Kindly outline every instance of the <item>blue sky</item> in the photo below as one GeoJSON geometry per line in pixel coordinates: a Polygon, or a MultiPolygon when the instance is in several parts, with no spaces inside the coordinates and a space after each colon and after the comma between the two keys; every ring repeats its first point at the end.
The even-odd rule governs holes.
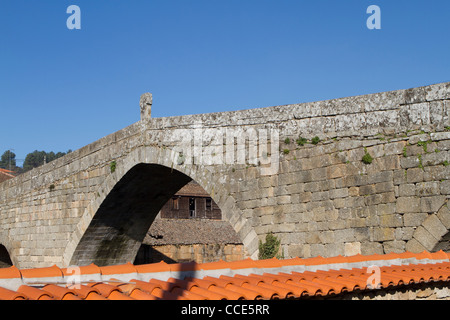
{"type": "Polygon", "coordinates": [[[77,149],[139,120],[139,96],[145,92],[153,92],[152,117],[160,117],[226,111],[322,100],[419,86],[450,81],[450,1],[446,0],[341,0],[277,0],[128,0],[48,0],[42,1],[0,0],[0,155],[11,147],[19,159],[24,159],[27,153],[37,150],[58,152],[77,149]],[[81,8],[81,30],[70,30],[66,27],[67,7],[73,4],[81,8]],[[381,30],[369,30],[366,25],[368,6],[373,4],[381,8],[381,30]]]}

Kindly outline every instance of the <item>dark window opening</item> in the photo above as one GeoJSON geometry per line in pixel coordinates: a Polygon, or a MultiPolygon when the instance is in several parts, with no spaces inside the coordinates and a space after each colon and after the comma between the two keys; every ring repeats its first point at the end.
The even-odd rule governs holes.
{"type": "Polygon", "coordinates": [[[194,218],[196,216],[195,207],[195,198],[189,198],[189,208],[190,218],[194,218]]]}
{"type": "Polygon", "coordinates": [[[206,210],[212,210],[212,203],[211,198],[206,198],[206,210]]]}

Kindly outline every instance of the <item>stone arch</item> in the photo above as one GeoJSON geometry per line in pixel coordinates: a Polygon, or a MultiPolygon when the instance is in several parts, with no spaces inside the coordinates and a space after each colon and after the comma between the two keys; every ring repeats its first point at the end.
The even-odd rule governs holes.
{"type": "Polygon", "coordinates": [[[447,201],[441,207],[438,211],[428,216],[424,221],[414,232],[411,240],[406,243],[406,250],[413,252],[419,252],[426,251],[435,252],[441,250],[447,251],[446,250],[450,249],[450,212],[447,201]]]}
{"type": "Polygon", "coordinates": [[[175,160],[178,154],[168,149],[157,147],[142,146],[129,153],[126,157],[116,160],[116,171],[107,176],[83,214],[64,252],[63,261],[64,265],[82,265],[94,262],[99,265],[125,263],[133,260],[147,231],[160,208],[171,196],[192,179],[199,183],[211,196],[221,209],[223,214],[223,219],[229,221],[242,240],[246,249],[249,254],[257,255],[258,245],[256,233],[241,213],[224,185],[219,183],[219,177],[206,168],[201,166],[177,164],[175,160]],[[117,212],[121,210],[134,210],[134,216],[127,219],[122,215],[117,215],[115,219],[111,218],[111,212],[117,212]],[[149,199],[134,203],[125,197],[132,194],[134,198],[141,193],[149,199]],[[149,212],[142,213],[141,208],[153,206],[149,212]],[[110,256],[105,253],[113,247],[116,253],[110,256]],[[152,184],[147,186],[146,182],[151,181],[155,178],[152,184]],[[131,220],[141,221],[140,225],[131,220]],[[121,203],[116,200],[121,199],[125,201],[121,203]],[[158,188],[165,191],[158,193],[158,188]],[[100,240],[96,245],[94,239],[100,240]],[[135,187],[127,186],[134,183],[135,187]],[[113,206],[119,206],[112,211],[113,206]],[[149,201],[154,201],[153,205],[149,201]]]}

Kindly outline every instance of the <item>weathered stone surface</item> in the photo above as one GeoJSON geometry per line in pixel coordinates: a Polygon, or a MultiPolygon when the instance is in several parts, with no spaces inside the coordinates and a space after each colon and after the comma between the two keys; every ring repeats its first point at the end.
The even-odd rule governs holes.
{"type": "Polygon", "coordinates": [[[408,251],[415,253],[418,253],[429,250],[418,241],[414,238],[407,242],[405,247],[407,252],[408,251]]]}
{"type": "Polygon", "coordinates": [[[437,212],[442,206],[446,200],[446,196],[432,196],[428,197],[424,197],[420,198],[421,212],[425,212],[432,213],[437,212]]]}
{"type": "Polygon", "coordinates": [[[412,197],[399,197],[397,200],[397,212],[400,213],[421,212],[420,203],[420,198],[412,197]]]}
{"type": "Polygon", "coordinates": [[[421,225],[428,215],[427,213],[405,213],[403,216],[403,220],[405,228],[406,227],[416,227],[420,225],[421,225]]]}
{"type": "Polygon", "coordinates": [[[449,210],[448,206],[443,206],[439,211],[437,214],[437,216],[442,223],[445,227],[445,228],[449,230],[450,228],[450,208],[449,210]]]}
{"type": "Polygon", "coordinates": [[[445,226],[436,215],[430,215],[422,224],[425,229],[438,240],[445,235],[448,231],[448,230],[445,226]]]}
{"type": "Polygon", "coordinates": [[[413,237],[428,251],[431,251],[439,240],[430,233],[425,227],[421,226],[419,226],[414,233],[413,237]]]}

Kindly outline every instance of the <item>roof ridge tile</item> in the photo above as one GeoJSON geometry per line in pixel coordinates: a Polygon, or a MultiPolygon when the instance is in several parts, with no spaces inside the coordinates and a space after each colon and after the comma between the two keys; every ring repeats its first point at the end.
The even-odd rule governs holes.
{"type": "Polygon", "coordinates": [[[137,273],[137,270],[135,266],[129,262],[126,262],[128,263],[117,265],[103,266],[99,267],[102,275],[125,274],[126,273],[137,273]]]}
{"type": "Polygon", "coordinates": [[[22,276],[21,272],[15,265],[5,268],[0,268],[0,279],[5,279],[22,278],[22,276]]]}
{"type": "Polygon", "coordinates": [[[91,265],[79,266],[70,266],[66,268],[62,268],[61,270],[63,274],[65,277],[69,276],[74,275],[74,272],[68,272],[71,271],[75,271],[76,274],[78,270],[80,275],[100,274],[101,276],[101,268],[93,263],[89,264],[91,265]]]}
{"type": "Polygon", "coordinates": [[[53,265],[49,267],[34,268],[24,269],[20,269],[20,271],[23,277],[48,277],[63,276],[62,270],[57,266],[53,265]]]}
{"type": "Polygon", "coordinates": [[[162,272],[166,272],[170,271],[170,265],[163,261],[161,261],[157,263],[144,264],[140,265],[135,265],[135,266],[137,273],[145,273],[162,272]]]}

